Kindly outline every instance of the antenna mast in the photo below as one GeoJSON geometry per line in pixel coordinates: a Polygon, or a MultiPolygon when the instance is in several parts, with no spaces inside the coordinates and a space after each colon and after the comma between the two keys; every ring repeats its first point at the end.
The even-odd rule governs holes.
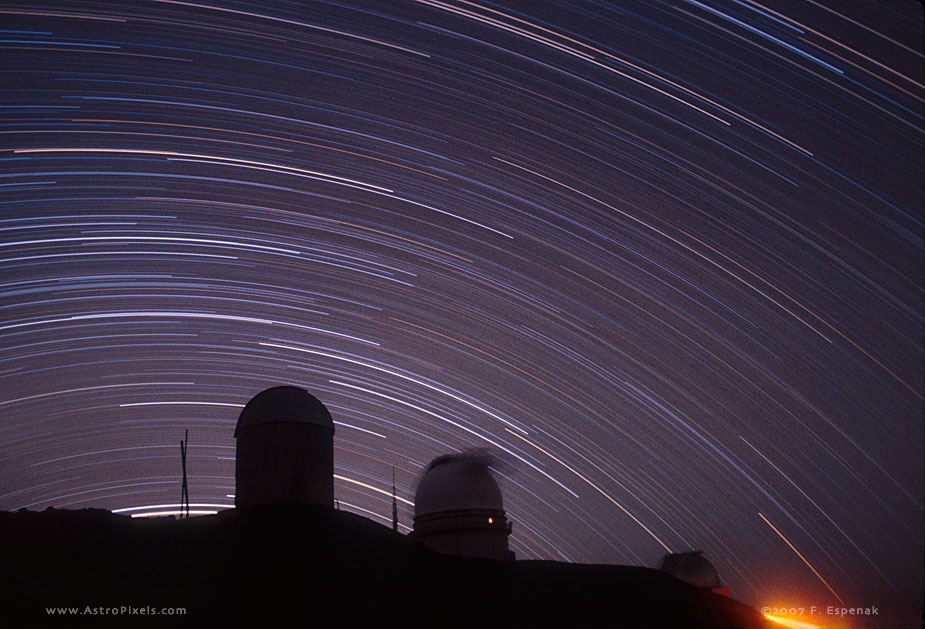
{"type": "Polygon", "coordinates": [[[182,489],[180,509],[180,518],[189,518],[189,497],[186,462],[188,443],[188,429],[186,429],[184,439],[180,441],[182,468],[182,489]]]}
{"type": "Polygon", "coordinates": [[[396,532],[398,531],[398,519],[397,500],[395,484],[395,468],[396,467],[392,466],[392,530],[396,532]]]}

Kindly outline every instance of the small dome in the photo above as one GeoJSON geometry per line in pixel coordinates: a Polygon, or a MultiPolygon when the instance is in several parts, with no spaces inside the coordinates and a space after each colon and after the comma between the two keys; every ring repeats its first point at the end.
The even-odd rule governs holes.
{"type": "Polygon", "coordinates": [[[238,419],[235,432],[235,438],[241,430],[257,424],[276,423],[304,423],[320,425],[334,428],[333,421],[327,408],[316,398],[303,389],[295,386],[278,386],[266,390],[253,397],[245,406],[238,419]]]}
{"type": "Polygon", "coordinates": [[[457,510],[478,509],[503,510],[502,494],[488,467],[489,457],[467,454],[443,455],[433,460],[428,466],[415,494],[415,517],[432,513],[457,510]]]}
{"type": "Polygon", "coordinates": [[[666,555],[661,562],[660,569],[693,586],[703,588],[718,588],[722,587],[718,574],[715,568],[707,559],[702,556],[702,551],[693,551],[666,555]]]}

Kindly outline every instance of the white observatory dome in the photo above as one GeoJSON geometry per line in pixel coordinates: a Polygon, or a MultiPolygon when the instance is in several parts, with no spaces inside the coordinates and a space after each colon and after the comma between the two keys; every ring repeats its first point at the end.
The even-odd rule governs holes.
{"type": "Polygon", "coordinates": [[[502,494],[488,467],[488,457],[463,454],[454,454],[437,457],[429,464],[415,494],[415,517],[440,512],[466,510],[503,510],[502,494]]]}

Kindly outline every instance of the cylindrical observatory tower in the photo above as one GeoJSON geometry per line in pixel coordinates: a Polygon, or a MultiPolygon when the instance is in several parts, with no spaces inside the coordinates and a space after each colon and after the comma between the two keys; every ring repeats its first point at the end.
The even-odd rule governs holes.
{"type": "Polygon", "coordinates": [[[333,443],[334,425],[329,412],[319,400],[303,389],[292,386],[279,386],[263,391],[249,401],[240,414],[234,435],[236,439],[236,457],[235,472],[236,482],[235,505],[241,507],[272,503],[301,503],[333,507],[333,443]]]}

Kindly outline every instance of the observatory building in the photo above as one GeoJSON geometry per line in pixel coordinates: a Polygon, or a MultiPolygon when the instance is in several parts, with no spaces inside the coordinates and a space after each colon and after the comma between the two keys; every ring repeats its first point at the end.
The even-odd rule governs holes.
{"type": "Polygon", "coordinates": [[[712,590],[712,592],[729,596],[729,588],[722,585],[717,570],[703,555],[701,550],[688,552],[669,554],[663,557],[659,569],[689,584],[699,588],[712,590]]]}
{"type": "Polygon", "coordinates": [[[236,455],[235,474],[236,482],[235,503],[236,507],[285,502],[310,504],[333,507],[333,446],[334,424],[329,412],[320,401],[303,389],[292,386],[279,386],[262,391],[248,402],[239,416],[234,435],[236,439],[236,455]]]}
{"type": "Polygon", "coordinates": [[[426,468],[415,495],[414,523],[411,537],[438,553],[489,559],[514,560],[514,553],[508,549],[508,537],[512,528],[505,516],[501,492],[488,467],[489,457],[469,454],[443,455],[433,460],[426,468]]]}

